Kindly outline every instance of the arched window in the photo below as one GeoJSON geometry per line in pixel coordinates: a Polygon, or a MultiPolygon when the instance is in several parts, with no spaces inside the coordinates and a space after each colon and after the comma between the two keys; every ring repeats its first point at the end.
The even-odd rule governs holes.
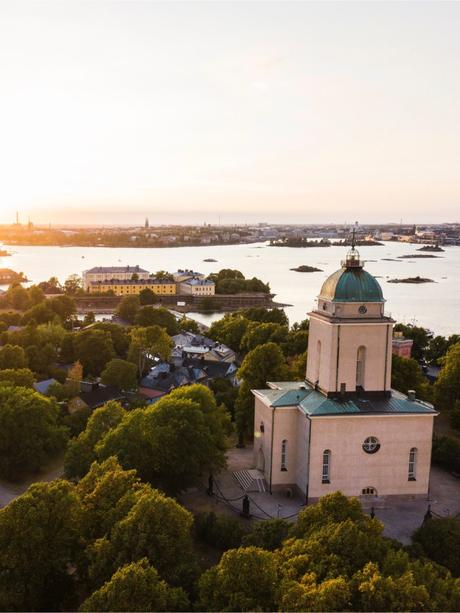
{"type": "Polygon", "coordinates": [[[365,363],[366,353],[366,347],[360,346],[357,351],[356,374],[356,387],[360,387],[364,388],[365,363]]]}
{"type": "Polygon", "coordinates": [[[287,440],[284,439],[281,444],[281,471],[287,471],[287,440]]]}
{"type": "Polygon", "coordinates": [[[331,451],[329,450],[324,450],[323,454],[322,475],[322,482],[323,484],[328,483],[330,483],[330,475],[331,455],[331,451]]]}
{"type": "Polygon", "coordinates": [[[411,448],[410,451],[409,455],[408,474],[408,480],[411,481],[415,481],[416,479],[416,468],[417,452],[417,448],[411,448]]]}
{"type": "Polygon", "coordinates": [[[316,371],[315,382],[319,381],[320,372],[321,354],[321,341],[319,340],[317,341],[316,360],[316,371]]]}

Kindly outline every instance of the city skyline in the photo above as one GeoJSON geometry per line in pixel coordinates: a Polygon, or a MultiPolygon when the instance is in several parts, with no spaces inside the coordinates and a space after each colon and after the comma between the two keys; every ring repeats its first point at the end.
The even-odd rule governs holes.
{"type": "Polygon", "coordinates": [[[456,31],[460,9],[457,3],[177,2],[86,3],[82,2],[5,2],[0,9],[1,143],[0,223],[10,223],[18,209],[24,222],[29,217],[36,223],[136,224],[148,215],[152,224],[185,223],[339,223],[358,218],[364,223],[403,222],[407,223],[458,222],[460,150],[460,127],[455,116],[460,102],[460,43],[456,31]]]}

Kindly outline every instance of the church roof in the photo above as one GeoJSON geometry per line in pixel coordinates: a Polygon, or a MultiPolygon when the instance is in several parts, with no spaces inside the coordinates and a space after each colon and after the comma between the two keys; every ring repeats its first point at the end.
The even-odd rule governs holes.
{"type": "Polygon", "coordinates": [[[411,400],[405,395],[392,389],[390,398],[348,398],[344,400],[331,398],[326,396],[304,382],[275,382],[269,384],[271,389],[253,390],[254,394],[262,398],[266,403],[275,408],[290,407],[297,407],[310,417],[331,415],[408,414],[435,414],[436,412],[431,404],[417,400],[411,400]]]}
{"type": "Polygon", "coordinates": [[[370,274],[361,267],[351,268],[344,266],[326,279],[322,286],[320,294],[320,298],[337,302],[383,302],[384,300],[381,287],[377,280],[370,274]]]}

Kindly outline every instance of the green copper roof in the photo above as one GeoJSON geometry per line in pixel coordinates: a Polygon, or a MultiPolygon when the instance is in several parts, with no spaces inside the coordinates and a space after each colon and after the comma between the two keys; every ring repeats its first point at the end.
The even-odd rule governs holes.
{"type": "Polygon", "coordinates": [[[383,302],[384,300],[381,288],[377,280],[370,274],[362,268],[354,268],[352,269],[343,267],[331,275],[324,283],[321,289],[320,298],[337,302],[383,302]]]}
{"type": "Polygon", "coordinates": [[[253,390],[256,396],[260,396],[274,408],[291,407],[297,407],[311,417],[333,415],[367,415],[372,414],[376,415],[385,414],[436,414],[432,405],[418,400],[410,400],[402,393],[392,390],[390,398],[357,398],[342,400],[327,397],[304,382],[277,382],[269,384],[272,389],[253,390]]]}

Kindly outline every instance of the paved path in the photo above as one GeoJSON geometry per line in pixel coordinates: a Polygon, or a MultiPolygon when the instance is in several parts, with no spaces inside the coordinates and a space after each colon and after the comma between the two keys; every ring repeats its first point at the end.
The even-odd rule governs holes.
{"type": "MultiPolygon", "coordinates": [[[[431,473],[430,496],[425,499],[411,500],[378,500],[375,504],[375,515],[384,525],[384,534],[405,544],[410,543],[412,533],[421,525],[429,503],[434,514],[444,517],[460,514],[460,481],[448,473],[436,467],[432,467],[431,473]]],[[[181,497],[181,503],[195,511],[211,510],[229,515],[237,516],[242,507],[243,491],[233,476],[233,472],[254,467],[252,447],[241,449],[230,449],[227,456],[228,464],[227,470],[219,475],[214,489],[217,494],[221,493],[230,502],[226,502],[221,498],[211,498],[202,490],[197,489],[181,497]]],[[[251,492],[249,494],[251,501],[250,509],[254,519],[280,516],[295,521],[295,516],[303,507],[304,501],[299,498],[288,499],[282,494],[251,492]]],[[[371,502],[363,507],[370,512],[371,502]]]]}
{"type": "Polygon", "coordinates": [[[0,508],[2,508],[14,499],[24,493],[32,483],[39,482],[48,482],[61,477],[63,474],[63,465],[61,460],[58,465],[53,466],[33,478],[32,478],[20,483],[12,483],[4,481],[0,481],[0,508]]]}

